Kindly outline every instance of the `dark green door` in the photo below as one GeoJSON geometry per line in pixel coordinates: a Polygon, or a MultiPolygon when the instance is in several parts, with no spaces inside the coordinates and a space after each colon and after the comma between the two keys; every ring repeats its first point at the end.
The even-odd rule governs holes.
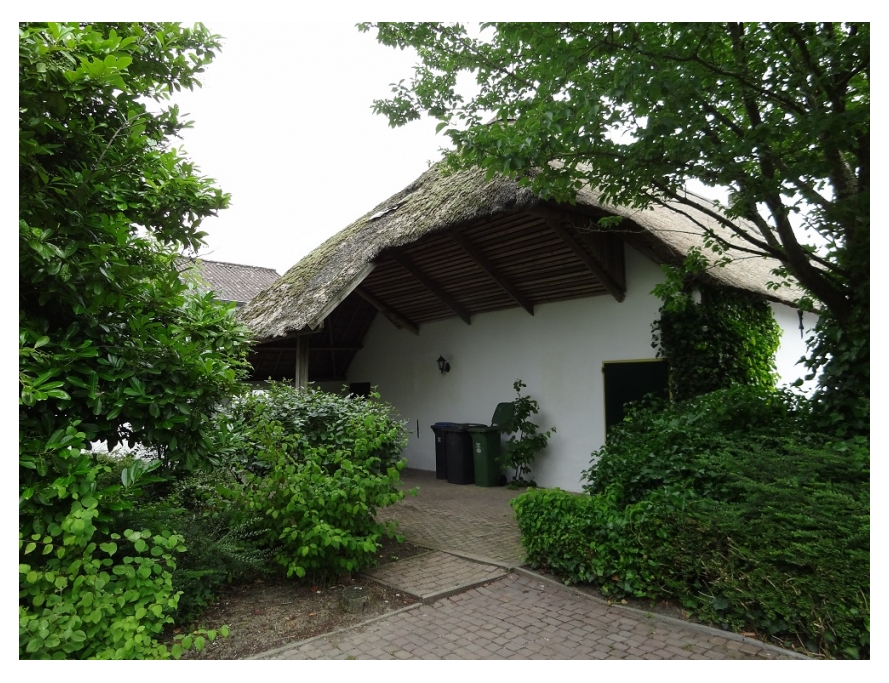
{"type": "Polygon", "coordinates": [[[665,399],[668,395],[668,363],[662,359],[604,362],[602,367],[604,380],[606,435],[611,427],[624,419],[624,407],[626,403],[640,400],[650,393],[665,399]]]}

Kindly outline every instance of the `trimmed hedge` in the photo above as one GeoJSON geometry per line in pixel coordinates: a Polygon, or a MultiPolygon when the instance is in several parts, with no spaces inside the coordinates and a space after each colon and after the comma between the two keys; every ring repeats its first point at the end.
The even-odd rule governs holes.
{"type": "Polygon", "coordinates": [[[789,408],[778,395],[730,388],[667,409],[640,409],[618,428],[589,471],[588,495],[571,494],[559,490],[531,491],[512,501],[529,558],[535,566],[547,566],[569,582],[591,582],[607,595],[676,599],[700,619],[729,629],[754,631],[779,643],[832,657],[869,658],[869,448],[866,440],[834,443],[805,429],[804,413],[789,408]]]}

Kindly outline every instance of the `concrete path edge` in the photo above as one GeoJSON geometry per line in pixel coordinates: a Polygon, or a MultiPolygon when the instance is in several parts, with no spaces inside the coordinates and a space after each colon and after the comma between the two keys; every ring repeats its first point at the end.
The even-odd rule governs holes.
{"type": "Polygon", "coordinates": [[[389,611],[354,625],[346,627],[327,633],[320,634],[311,638],[300,640],[296,640],[288,644],[245,658],[247,660],[260,660],[270,658],[270,657],[315,641],[333,637],[339,634],[359,629],[378,621],[409,611],[422,607],[423,603],[419,602],[412,605],[409,605],[396,610],[389,611]]]}

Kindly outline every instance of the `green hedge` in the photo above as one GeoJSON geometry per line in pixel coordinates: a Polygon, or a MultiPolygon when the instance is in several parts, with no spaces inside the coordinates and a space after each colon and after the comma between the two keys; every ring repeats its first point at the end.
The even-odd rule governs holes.
{"type": "Polygon", "coordinates": [[[779,396],[734,389],[718,392],[669,408],[636,410],[596,456],[585,495],[553,490],[528,492],[513,501],[526,550],[533,565],[549,567],[569,582],[591,582],[607,595],[675,599],[702,620],[730,629],[755,631],[764,637],[832,657],[869,657],[869,447],[865,439],[835,443],[806,430],[805,414],[786,405],[779,396]]]}

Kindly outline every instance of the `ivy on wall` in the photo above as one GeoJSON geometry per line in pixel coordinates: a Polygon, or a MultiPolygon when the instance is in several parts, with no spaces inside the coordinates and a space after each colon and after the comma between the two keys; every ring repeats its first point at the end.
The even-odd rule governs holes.
{"type": "Polygon", "coordinates": [[[670,390],[673,400],[683,400],[734,385],[773,387],[777,380],[775,357],[780,341],[780,329],[767,302],[754,294],[703,283],[701,276],[710,265],[700,251],[692,251],[681,268],[663,266],[667,279],[652,292],[662,300],[659,319],[652,324],[652,345],[670,364],[670,390]]]}

